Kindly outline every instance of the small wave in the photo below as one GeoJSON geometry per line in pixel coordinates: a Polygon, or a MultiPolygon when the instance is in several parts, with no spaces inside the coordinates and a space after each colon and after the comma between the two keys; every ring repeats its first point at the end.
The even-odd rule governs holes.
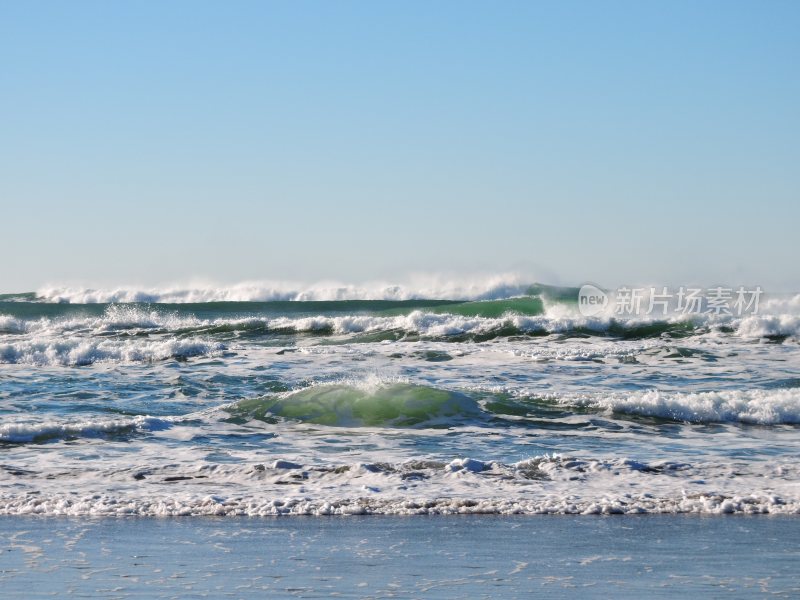
{"type": "Polygon", "coordinates": [[[139,340],[104,340],[75,338],[57,341],[52,339],[36,339],[10,343],[0,344],[0,363],[45,366],[87,366],[95,363],[114,362],[153,362],[172,358],[179,359],[220,354],[225,348],[224,344],[190,339],[170,339],[159,341],[139,340]]]}
{"type": "Polygon", "coordinates": [[[132,418],[107,420],[88,420],[72,422],[64,422],[48,421],[41,423],[21,422],[0,424],[0,443],[13,444],[32,443],[38,443],[60,439],[68,439],[106,436],[123,434],[135,431],[155,431],[169,428],[172,424],[170,420],[146,416],[137,416],[132,418]]]}
{"type": "Polygon", "coordinates": [[[149,333],[188,333],[198,331],[210,333],[260,331],[267,333],[306,333],[326,335],[349,335],[371,333],[413,334],[431,338],[449,338],[461,336],[492,337],[503,335],[561,333],[575,331],[602,334],[610,332],[626,332],[632,335],[639,331],[647,335],[659,334],[669,330],[680,330],[684,325],[664,324],[620,323],[608,320],[525,314],[524,310],[536,311],[538,304],[522,299],[510,301],[493,301],[468,303],[439,307],[435,311],[418,310],[392,315],[373,314],[321,315],[297,317],[289,316],[249,316],[238,318],[201,319],[192,314],[154,310],[134,305],[110,305],[100,316],[79,316],[25,320],[8,316],[0,316],[0,332],[44,334],[54,336],[74,332],[101,335],[118,332],[125,333],[139,330],[149,333]]]}
{"type": "Polygon", "coordinates": [[[605,336],[627,339],[641,339],[664,337],[679,338],[697,335],[733,335],[744,338],[797,338],[800,334],[800,314],[762,314],[743,317],[705,315],[688,315],[664,319],[644,318],[621,319],[607,316],[586,317],[578,314],[574,307],[546,302],[539,298],[527,296],[513,299],[481,301],[429,306],[424,308],[346,306],[328,307],[329,314],[280,315],[281,308],[260,308],[263,312],[243,312],[220,316],[211,311],[206,319],[199,317],[190,310],[169,310],[140,305],[110,305],[95,314],[73,313],[25,319],[17,314],[0,314],[0,335],[29,334],[55,337],[70,334],[101,336],[142,332],[146,334],[232,333],[295,334],[357,336],[364,334],[372,336],[366,340],[397,339],[408,336],[459,341],[466,339],[481,340],[504,336],[553,334],[605,336]]]}
{"type": "MultiPolygon", "coordinates": [[[[508,334],[537,332],[556,333],[582,332],[630,337],[654,337],[665,333],[676,337],[707,332],[733,333],[746,338],[783,338],[800,336],[800,295],[763,299],[757,315],[740,316],[703,314],[677,315],[664,318],[649,316],[638,318],[620,318],[612,314],[586,318],[576,310],[577,289],[530,284],[515,274],[481,279],[452,281],[429,278],[407,284],[372,283],[360,286],[335,283],[304,285],[282,282],[254,282],[225,286],[194,286],[139,289],[132,287],[99,289],[55,287],[43,288],[36,293],[36,300],[40,302],[90,305],[100,303],[146,303],[197,304],[226,302],[271,303],[334,302],[340,305],[327,309],[351,314],[334,316],[321,309],[318,317],[264,321],[266,327],[311,332],[354,333],[394,329],[417,332],[423,335],[494,335],[506,328],[508,334]],[[381,307],[348,306],[346,302],[366,302],[443,301],[464,303],[420,308],[412,323],[394,322],[386,315],[377,315],[381,307]],[[449,320],[436,319],[434,315],[451,315],[449,320]],[[517,315],[517,320],[504,319],[509,314],[517,315]],[[365,311],[372,313],[371,317],[363,316],[365,311]],[[428,315],[420,322],[419,314],[428,315]],[[369,320],[383,317],[383,321],[369,320]]],[[[136,308],[116,308],[120,328],[128,321],[129,326],[177,328],[191,317],[184,314],[170,318],[163,312],[136,312],[136,308]]],[[[0,320],[0,332],[17,333],[33,325],[12,320],[18,314],[9,308],[13,315],[0,320]]],[[[113,326],[113,314],[103,316],[109,327],[113,326]]],[[[236,325],[235,320],[216,325],[236,325]]],[[[403,316],[409,317],[407,310],[399,309],[403,316]]],[[[185,322],[189,328],[199,323],[185,322]]]]}
{"type": "Polygon", "coordinates": [[[483,413],[475,400],[461,393],[410,383],[365,382],[358,384],[322,384],[273,398],[264,398],[241,401],[227,409],[236,418],[253,418],[270,421],[280,418],[322,425],[347,427],[360,426],[378,427],[449,426],[457,421],[477,417],[483,413]]]}
{"type": "Polygon", "coordinates": [[[176,311],[147,310],[137,306],[113,304],[107,308],[102,316],[90,324],[98,331],[110,331],[141,328],[146,329],[180,330],[203,325],[202,321],[191,314],[180,314],[176,311]]]}
{"type": "Polygon", "coordinates": [[[800,335],[800,316],[752,316],[740,319],[723,319],[703,315],[670,319],[621,319],[565,315],[560,311],[548,311],[543,315],[534,316],[521,314],[510,311],[501,317],[464,316],[444,308],[440,312],[414,311],[407,315],[388,317],[364,315],[342,316],[321,316],[298,318],[281,317],[264,323],[267,328],[277,331],[340,334],[340,335],[385,332],[416,334],[429,338],[456,338],[463,336],[476,338],[519,335],[572,334],[606,335],[630,339],[641,339],[667,336],[680,337],[709,333],[731,333],[744,338],[793,337],[800,335]]]}
{"type": "Polygon", "coordinates": [[[548,315],[530,316],[509,311],[501,317],[465,316],[444,308],[437,312],[415,310],[409,314],[391,317],[370,315],[320,316],[294,318],[282,317],[263,321],[264,327],[270,331],[290,333],[311,333],[344,335],[385,332],[401,334],[413,334],[433,339],[441,339],[467,337],[476,339],[526,334],[585,333],[600,335],[610,334],[625,337],[656,337],[668,332],[680,336],[689,334],[695,330],[694,324],[684,320],[676,322],[650,321],[617,321],[612,319],[552,317],[548,315]]]}
{"type": "Polygon", "coordinates": [[[631,393],[623,395],[588,396],[565,398],[550,398],[555,404],[566,407],[587,408],[632,415],[661,418],[676,421],[698,423],[740,423],[764,425],[800,424],[800,389],[773,389],[769,390],[733,390],[690,393],[666,392],[655,390],[631,393]]]}

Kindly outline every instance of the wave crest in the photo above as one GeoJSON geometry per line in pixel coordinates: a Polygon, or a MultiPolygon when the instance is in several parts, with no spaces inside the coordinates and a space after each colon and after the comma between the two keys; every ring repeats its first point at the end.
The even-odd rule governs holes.
{"type": "Polygon", "coordinates": [[[191,339],[171,339],[155,341],[129,340],[124,341],[87,339],[76,338],[61,340],[33,340],[0,344],[0,363],[45,366],[87,366],[95,363],[114,362],[153,362],[172,358],[180,359],[219,354],[226,348],[223,344],[191,339]]]}
{"type": "Polygon", "coordinates": [[[82,304],[101,303],[172,303],[303,301],[390,300],[438,299],[461,300],[486,300],[507,298],[527,294],[532,285],[515,275],[505,275],[461,281],[446,281],[431,277],[421,277],[407,284],[395,284],[383,282],[374,282],[361,285],[345,284],[337,282],[324,282],[308,285],[292,282],[246,282],[225,286],[215,285],[156,287],[147,288],[131,287],[99,288],[44,287],[35,292],[39,301],[82,304]]]}
{"type": "Polygon", "coordinates": [[[410,383],[375,383],[367,382],[358,384],[322,384],[287,394],[277,398],[264,398],[242,401],[227,409],[236,417],[255,418],[268,421],[280,418],[322,425],[337,426],[377,426],[381,427],[446,426],[457,420],[481,415],[481,410],[475,400],[461,393],[410,383]]]}
{"type": "Polygon", "coordinates": [[[66,422],[49,421],[37,423],[25,422],[13,422],[0,425],[0,443],[12,444],[31,443],[38,443],[60,439],[69,439],[123,434],[135,431],[155,431],[170,428],[173,423],[168,419],[145,416],[137,416],[123,419],[89,420],[66,422]]]}
{"type": "Polygon", "coordinates": [[[601,396],[587,396],[552,398],[553,402],[560,406],[603,410],[614,413],[660,418],[677,421],[699,423],[742,423],[764,425],[789,424],[800,424],[800,389],[779,389],[775,390],[726,390],[690,393],[668,392],[656,390],[601,396]]]}

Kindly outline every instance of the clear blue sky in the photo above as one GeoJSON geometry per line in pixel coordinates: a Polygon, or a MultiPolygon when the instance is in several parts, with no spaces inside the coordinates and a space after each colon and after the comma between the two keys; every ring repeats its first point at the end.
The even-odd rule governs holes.
{"type": "Polygon", "coordinates": [[[20,2],[0,1],[0,203],[2,219],[1,291],[30,290],[47,283],[156,284],[202,277],[223,282],[253,279],[338,280],[401,279],[407,272],[522,272],[550,282],[760,283],[799,290],[800,145],[800,3],[791,1],[565,2],[20,2]]]}

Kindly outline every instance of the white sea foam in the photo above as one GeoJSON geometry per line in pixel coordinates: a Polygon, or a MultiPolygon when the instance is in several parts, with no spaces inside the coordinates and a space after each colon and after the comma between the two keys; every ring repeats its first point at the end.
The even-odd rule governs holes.
{"type": "Polygon", "coordinates": [[[628,414],[657,417],[686,422],[707,423],[737,422],[763,425],[786,424],[800,424],[800,388],[766,390],[725,390],[693,393],[673,392],[654,390],[622,394],[584,395],[551,398],[556,404],[572,407],[584,407],[628,414]]]}
{"type": "Polygon", "coordinates": [[[29,326],[29,322],[7,315],[0,315],[0,334],[7,333],[23,333],[27,331],[29,326]]]}
{"type": "Polygon", "coordinates": [[[0,343],[0,363],[45,366],[50,365],[73,366],[82,366],[105,362],[148,362],[164,360],[170,358],[186,358],[218,354],[225,350],[224,344],[195,339],[180,339],[150,340],[134,339],[128,340],[71,338],[59,339],[46,338],[42,339],[35,338],[31,340],[16,341],[9,343],[0,343]]]}
{"type": "Polygon", "coordinates": [[[417,310],[409,314],[388,317],[364,315],[293,317],[259,317],[200,319],[191,315],[184,315],[147,310],[135,307],[112,305],[100,317],[44,318],[32,321],[23,321],[9,317],[1,317],[7,321],[0,321],[0,333],[3,329],[17,333],[29,332],[38,334],[59,335],[76,331],[99,335],[111,332],[134,329],[178,332],[186,330],[212,328],[250,329],[260,327],[267,331],[312,332],[329,332],[342,335],[395,330],[418,333],[431,336],[449,336],[470,333],[486,333],[508,326],[518,327],[521,331],[560,331],[566,327],[565,323],[551,321],[545,317],[539,318],[528,318],[511,315],[507,318],[466,317],[458,315],[433,313],[417,310]]]}
{"type": "Polygon", "coordinates": [[[115,419],[92,419],[66,422],[50,420],[43,422],[35,422],[25,421],[0,424],[0,443],[23,443],[56,439],[84,437],[94,437],[106,434],[119,433],[132,430],[147,431],[153,431],[167,428],[171,426],[171,420],[145,416],[135,416],[135,417],[115,419]]]}
{"type": "MultiPolygon", "coordinates": [[[[0,363],[83,365],[99,362],[139,362],[213,354],[224,350],[223,344],[212,341],[216,331],[228,332],[260,330],[264,333],[303,333],[345,336],[368,334],[393,333],[397,336],[416,335],[428,339],[445,339],[463,336],[493,336],[514,333],[535,335],[587,331],[599,334],[629,332],[635,337],[653,323],[642,319],[624,321],[568,315],[562,310],[549,310],[542,316],[528,316],[509,313],[501,317],[466,316],[419,310],[403,315],[387,316],[373,315],[252,317],[201,319],[192,315],[127,306],[111,305],[102,315],[36,319],[27,321],[13,317],[0,315],[0,355],[0,363]],[[197,337],[183,337],[194,333],[197,337]]],[[[735,336],[750,339],[779,336],[794,338],[800,333],[800,316],[785,315],[779,316],[760,315],[737,319],[695,319],[689,330],[679,329],[681,334],[720,336],[731,330],[735,336]]],[[[595,339],[589,347],[530,348],[515,346],[516,354],[561,355],[576,358],[622,354],[625,349],[595,339]]],[[[672,323],[684,323],[686,318],[672,323]]]]}
{"type": "MultiPolygon", "coordinates": [[[[610,318],[584,317],[577,315],[567,315],[555,310],[540,316],[527,316],[510,313],[502,317],[464,316],[443,312],[432,313],[421,310],[416,310],[407,315],[391,317],[360,315],[345,316],[283,317],[261,320],[267,329],[301,332],[314,332],[329,331],[336,334],[352,334],[391,331],[411,332],[432,337],[444,337],[471,334],[477,335],[494,333],[509,328],[521,333],[567,333],[578,330],[595,332],[603,335],[614,328],[631,331],[660,323],[671,325],[686,324],[712,332],[730,329],[740,337],[755,338],[774,336],[797,336],[800,331],[800,316],[787,315],[771,316],[753,316],[742,318],[722,318],[704,316],[669,319],[633,319],[621,320],[610,318]]],[[[245,323],[252,320],[227,321],[232,325],[245,323]]],[[[213,325],[222,325],[225,321],[216,321],[213,325]]]]}
{"type": "MultiPolygon", "coordinates": [[[[9,315],[0,316],[0,359],[2,370],[0,444],[0,514],[269,515],[281,514],[594,513],[682,512],[800,513],[797,427],[800,423],[800,389],[798,385],[800,301],[764,302],[761,315],[743,317],[702,315],[676,318],[654,326],[655,319],[614,320],[611,316],[583,317],[570,305],[545,303],[544,315],[496,314],[492,307],[430,307],[407,312],[313,314],[265,309],[199,307],[6,305],[9,315]],[[449,411],[418,427],[388,419],[352,419],[352,407],[382,415],[393,405],[408,413],[440,393],[469,398],[464,411],[449,411]],[[183,417],[119,417],[102,411],[189,414],[183,417]],[[312,393],[323,384],[355,387],[327,396],[312,393]],[[40,366],[71,366],[110,363],[95,369],[45,369],[40,366]],[[166,358],[216,357],[182,364],[166,358]],[[536,454],[569,450],[573,457],[536,454]],[[464,316],[472,308],[493,316],[464,316]],[[670,419],[670,424],[640,416],[670,419]]],[[[402,290],[344,291],[297,288],[293,299],[354,294],[437,295],[418,285],[402,290]]],[[[519,290],[492,288],[501,297],[519,290]]],[[[511,302],[501,306],[534,306],[539,303],[511,302]]],[[[183,301],[199,298],[184,290],[183,301]]]]}
{"type": "MultiPolygon", "coordinates": [[[[574,305],[545,302],[545,314],[533,316],[509,313],[501,317],[466,316],[448,313],[446,305],[433,312],[420,309],[406,315],[390,316],[357,314],[332,316],[274,317],[260,316],[208,319],[201,319],[189,313],[111,304],[101,316],[71,316],[26,320],[8,315],[0,315],[0,334],[43,333],[58,335],[67,332],[85,330],[92,334],[102,334],[131,329],[172,332],[208,327],[249,328],[263,327],[265,331],[319,332],[343,335],[389,331],[409,332],[431,337],[490,334],[510,329],[522,333],[568,333],[578,330],[603,334],[613,331],[633,331],[660,324],[686,332],[719,334],[729,332],[745,338],[784,337],[797,338],[800,334],[800,296],[789,299],[770,300],[764,303],[759,314],[743,316],[698,314],[663,317],[650,316],[631,318],[621,318],[612,314],[587,317],[580,314],[574,305]]],[[[379,288],[344,288],[350,292],[331,292],[332,288],[313,288],[308,292],[291,291],[264,295],[261,299],[285,299],[300,300],[313,298],[376,297],[406,298],[431,296],[461,298],[507,297],[521,291],[524,286],[507,283],[489,282],[472,288],[452,286],[441,290],[391,287],[379,288]]],[[[259,292],[235,286],[231,288],[187,290],[153,292],[149,297],[132,290],[94,292],[84,290],[65,292],[45,289],[42,296],[53,301],[86,302],[126,301],[184,302],[214,299],[255,299],[259,292]]]]}
{"type": "Polygon", "coordinates": [[[0,488],[0,514],[33,514],[91,516],[139,515],[143,516],[222,515],[270,516],[275,515],[421,514],[538,514],[745,513],[795,514],[800,512],[800,499],[794,486],[798,470],[792,463],[767,465],[752,471],[741,465],[694,465],[664,461],[645,463],[624,458],[593,459],[546,455],[511,464],[461,457],[444,464],[422,459],[395,463],[305,464],[279,459],[266,464],[192,466],[172,463],[151,467],[141,463],[126,468],[89,471],[64,464],[53,481],[42,481],[34,472],[13,470],[12,484],[0,488]],[[74,486],[68,493],[63,490],[65,484],[74,486]]]}
{"type": "Polygon", "coordinates": [[[197,498],[163,495],[144,498],[120,498],[107,494],[92,494],[85,497],[74,497],[56,494],[32,497],[0,496],[0,515],[120,516],[172,517],[177,516],[240,516],[263,517],[271,516],[388,515],[461,515],[476,514],[531,515],[553,514],[572,515],[651,514],[752,514],[795,515],[800,513],[800,500],[793,498],[786,499],[766,491],[741,495],[698,494],[691,497],[656,498],[649,494],[616,496],[608,495],[595,499],[559,499],[555,497],[533,500],[522,498],[468,498],[462,499],[442,498],[407,500],[388,500],[357,498],[334,498],[326,499],[298,498],[229,497],[214,495],[197,498]]]}
{"type": "Polygon", "coordinates": [[[800,315],[794,314],[762,315],[752,315],[737,321],[735,326],[737,334],[743,337],[755,338],[775,336],[774,337],[786,336],[797,337],[800,333],[800,315]]]}
{"type": "MultiPolygon", "coordinates": [[[[33,331],[66,331],[86,328],[98,333],[129,329],[163,329],[168,331],[212,327],[250,328],[262,325],[266,330],[304,332],[317,332],[328,331],[338,334],[349,334],[395,330],[412,332],[433,336],[449,336],[473,333],[487,333],[507,327],[512,327],[521,332],[564,333],[579,329],[604,333],[615,325],[627,330],[645,326],[660,321],[638,320],[619,321],[598,318],[508,315],[504,317],[461,316],[442,312],[432,313],[417,309],[409,314],[389,317],[365,315],[294,317],[254,317],[227,319],[223,318],[202,320],[192,316],[172,314],[166,315],[157,311],[144,311],[140,309],[112,307],[114,313],[97,318],[49,319],[27,322],[9,321],[9,329],[16,332],[33,331]]],[[[748,337],[755,337],[795,333],[797,318],[750,317],[736,330],[748,337]]]]}
{"type": "Polygon", "coordinates": [[[156,288],[123,287],[111,288],[44,287],[37,291],[37,297],[49,302],[86,303],[122,303],[139,302],[162,303],[192,303],[226,301],[286,301],[377,300],[442,299],[465,300],[483,300],[514,297],[525,294],[531,284],[516,275],[507,274],[466,280],[446,280],[430,276],[419,276],[408,283],[400,284],[377,282],[355,285],[336,282],[322,282],[310,285],[293,282],[247,282],[231,285],[193,285],[156,288]]]}
{"type": "Polygon", "coordinates": [[[4,319],[8,320],[8,331],[16,333],[42,333],[57,335],[74,332],[98,335],[112,332],[136,329],[149,330],[161,330],[174,332],[210,324],[210,321],[203,321],[190,314],[146,309],[137,306],[121,305],[110,305],[100,316],[85,316],[43,317],[33,320],[24,320],[0,315],[0,332],[3,332],[4,319]]]}

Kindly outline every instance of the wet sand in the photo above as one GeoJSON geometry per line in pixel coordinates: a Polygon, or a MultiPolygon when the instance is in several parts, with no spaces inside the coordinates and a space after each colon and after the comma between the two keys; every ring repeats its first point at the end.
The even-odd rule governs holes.
{"type": "Polygon", "coordinates": [[[655,515],[614,517],[513,517],[491,516],[433,517],[148,518],[84,519],[49,517],[0,517],[0,598],[81,596],[103,598],[151,597],[155,598],[346,597],[485,598],[566,597],[574,598],[709,597],[797,597],[800,593],[800,519],[789,517],[712,517],[655,515]]]}

